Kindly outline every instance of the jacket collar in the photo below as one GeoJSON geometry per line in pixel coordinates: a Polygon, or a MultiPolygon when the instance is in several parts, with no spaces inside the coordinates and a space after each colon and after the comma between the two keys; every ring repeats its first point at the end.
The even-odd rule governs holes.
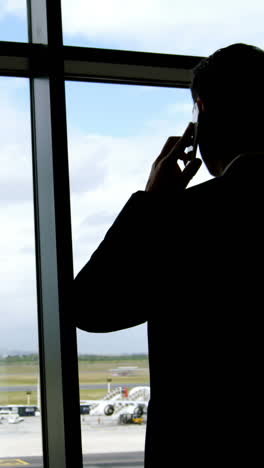
{"type": "Polygon", "coordinates": [[[241,174],[249,175],[250,173],[254,173],[260,177],[260,175],[263,179],[264,173],[264,153],[243,153],[234,158],[228,165],[225,169],[221,176],[227,176],[240,173],[241,174]]]}

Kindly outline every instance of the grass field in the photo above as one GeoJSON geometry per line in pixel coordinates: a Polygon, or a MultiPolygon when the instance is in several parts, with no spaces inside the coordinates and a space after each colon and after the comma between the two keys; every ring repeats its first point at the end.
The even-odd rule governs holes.
{"type": "MultiPolygon", "coordinates": [[[[86,384],[105,384],[105,389],[80,390],[80,400],[91,399],[99,399],[103,397],[107,390],[107,379],[112,378],[111,386],[124,386],[130,384],[149,385],[148,359],[130,360],[129,357],[126,361],[122,356],[122,359],[96,361],[84,360],[79,360],[79,378],[80,386],[86,384]],[[133,366],[137,367],[134,374],[130,375],[116,375],[114,370],[120,366],[133,366]]],[[[28,396],[26,393],[26,389],[22,391],[13,391],[17,387],[21,386],[26,387],[37,386],[38,381],[39,369],[37,362],[6,362],[2,361],[0,364],[0,387],[7,387],[12,388],[12,391],[0,391],[0,405],[19,404],[27,404],[28,400],[28,396]]],[[[30,398],[30,404],[37,405],[37,391],[32,391],[30,398]]]]}

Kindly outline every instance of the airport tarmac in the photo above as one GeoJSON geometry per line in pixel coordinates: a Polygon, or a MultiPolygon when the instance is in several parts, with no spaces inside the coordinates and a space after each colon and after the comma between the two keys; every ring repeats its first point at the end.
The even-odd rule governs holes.
{"type": "MultiPolygon", "coordinates": [[[[124,452],[126,453],[118,452],[120,453],[96,454],[89,454],[83,456],[83,468],[144,468],[144,453],[140,452],[124,452]]],[[[43,468],[43,461],[42,457],[23,457],[21,458],[0,458],[0,467],[3,466],[11,468],[22,466],[27,466],[30,468],[43,468]]]]}
{"type": "MultiPolygon", "coordinates": [[[[132,453],[141,453],[143,458],[146,424],[138,425],[134,424],[130,425],[120,425],[110,417],[105,416],[93,417],[88,415],[81,418],[83,454],[87,460],[86,455],[93,454],[113,454],[119,454],[125,457],[132,453]]],[[[1,465],[1,459],[7,458],[20,459],[24,457],[40,457],[42,453],[41,426],[41,421],[39,416],[25,417],[23,421],[17,424],[10,424],[4,420],[0,425],[0,467],[1,465]]],[[[130,466],[142,466],[136,464],[130,466]]],[[[134,460],[133,464],[139,462],[134,460]]],[[[111,466],[121,466],[117,464],[111,466]]],[[[131,465],[122,465],[126,467],[131,465]]]]}

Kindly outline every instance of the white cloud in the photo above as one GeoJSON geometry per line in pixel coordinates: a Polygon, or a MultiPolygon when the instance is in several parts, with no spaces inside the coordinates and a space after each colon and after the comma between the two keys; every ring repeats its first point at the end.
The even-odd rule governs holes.
{"type": "Polygon", "coordinates": [[[86,135],[78,134],[71,142],[69,146],[70,152],[70,167],[72,194],[73,231],[75,252],[76,269],[82,266],[110,226],[110,220],[114,219],[131,194],[136,191],[144,189],[146,179],[150,169],[150,162],[161,143],[157,144],[158,137],[121,137],[86,135]],[[105,213],[105,218],[109,221],[103,223],[96,218],[101,213],[105,213]],[[93,223],[89,225],[84,221],[89,217],[93,217],[93,223]],[[93,180],[93,167],[95,167],[95,180],[93,180]],[[100,171],[98,172],[98,161],[100,161],[100,171]]]}
{"type": "Polygon", "coordinates": [[[0,0],[0,18],[5,16],[8,15],[16,15],[14,16],[24,17],[26,13],[26,0],[0,0]]]}
{"type": "Polygon", "coordinates": [[[32,171],[31,152],[31,140],[29,106],[25,104],[28,88],[24,88],[25,80],[0,79],[0,100],[1,104],[0,127],[0,139],[1,143],[0,160],[0,199],[1,221],[0,253],[1,257],[1,272],[7,288],[13,288],[19,276],[18,271],[21,264],[25,274],[21,273],[24,280],[27,269],[27,263],[24,258],[20,263],[21,249],[24,253],[32,248],[34,240],[32,171]]]}
{"type": "Polygon", "coordinates": [[[1,78],[0,83],[0,101],[1,105],[0,124],[0,139],[1,143],[0,162],[0,204],[14,202],[17,200],[32,200],[32,174],[31,151],[31,130],[29,107],[28,82],[25,80],[1,78]],[[27,105],[25,105],[26,97],[28,97],[27,105]]]}
{"type": "Polygon", "coordinates": [[[1,223],[0,250],[0,289],[1,333],[1,348],[29,350],[36,349],[37,343],[36,277],[35,272],[33,206],[32,185],[31,140],[29,106],[28,80],[1,78],[0,83],[0,101],[1,105],[0,124],[0,139],[1,143],[0,160],[0,201],[1,223]]]}
{"type": "Polygon", "coordinates": [[[16,203],[1,205],[1,226],[0,249],[0,281],[1,325],[1,348],[11,349],[32,350],[37,349],[37,315],[36,286],[34,236],[33,209],[32,203],[15,201],[16,203]]]}
{"type": "Polygon", "coordinates": [[[217,48],[236,42],[247,41],[263,47],[264,41],[260,34],[264,9],[263,0],[254,0],[250,2],[243,0],[224,0],[220,2],[188,0],[184,2],[175,2],[175,0],[135,0],[131,2],[125,2],[121,0],[100,0],[91,3],[84,0],[62,0],[62,6],[64,30],[67,40],[74,44],[78,37],[86,40],[99,41],[107,46],[120,48],[173,53],[184,53],[200,55],[211,53],[217,48]]]}

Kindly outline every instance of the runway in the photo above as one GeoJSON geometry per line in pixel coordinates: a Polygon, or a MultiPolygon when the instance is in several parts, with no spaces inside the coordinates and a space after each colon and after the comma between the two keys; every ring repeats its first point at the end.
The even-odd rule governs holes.
{"type": "MultiPolygon", "coordinates": [[[[17,386],[0,386],[0,392],[16,392],[20,391],[23,392],[32,391],[37,391],[37,385],[19,385],[17,386]]],[[[81,390],[90,390],[107,389],[107,384],[105,383],[103,384],[81,384],[80,387],[81,390]]],[[[138,386],[142,386],[142,383],[133,383],[124,385],[123,383],[121,384],[115,383],[111,388],[125,387],[132,388],[138,386]]]]}
{"type": "MultiPolygon", "coordinates": [[[[83,467],[87,468],[143,468],[144,462],[144,452],[127,452],[125,453],[114,453],[94,454],[84,455],[83,460],[83,467]]],[[[42,457],[22,457],[20,458],[0,458],[0,466],[11,467],[27,466],[30,468],[43,468],[43,461],[42,457]]]]}

